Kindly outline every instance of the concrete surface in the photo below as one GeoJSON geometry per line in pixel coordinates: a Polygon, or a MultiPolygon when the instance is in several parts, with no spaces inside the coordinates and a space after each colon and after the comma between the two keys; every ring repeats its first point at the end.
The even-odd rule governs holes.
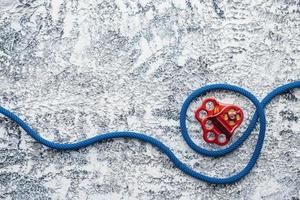
{"type": "MultiPolygon", "coordinates": [[[[178,113],[185,98],[195,89],[209,83],[220,82],[235,84],[248,89],[261,99],[274,88],[288,82],[300,79],[300,0],[244,0],[211,1],[195,0],[88,0],[0,0],[0,105],[16,113],[43,136],[54,141],[65,142],[77,141],[100,133],[118,130],[133,130],[145,133],[159,139],[172,148],[175,154],[196,170],[213,176],[224,177],[241,170],[249,159],[256,141],[257,129],[239,150],[223,158],[217,159],[206,158],[196,154],[185,144],[179,132],[178,113]]],[[[210,185],[187,176],[173,166],[167,157],[151,146],[142,142],[122,139],[104,142],[78,151],[60,152],[49,149],[36,143],[17,126],[2,116],[0,118],[0,198],[8,199],[198,199],[278,199],[299,200],[300,176],[300,125],[300,89],[278,96],[266,109],[268,123],[266,141],[258,163],[247,177],[236,184],[223,186],[210,185]]],[[[220,92],[205,95],[217,97],[221,101],[241,105],[245,111],[247,120],[233,137],[235,141],[245,128],[254,111],[253,106],[245,99],[233,93],[220,92]]],[[[200,128],[191,114],[200,102],[194,102],[189,112],[189,128],[195,141],[206,148],[215,148],[203,143],[200,128]]]]}

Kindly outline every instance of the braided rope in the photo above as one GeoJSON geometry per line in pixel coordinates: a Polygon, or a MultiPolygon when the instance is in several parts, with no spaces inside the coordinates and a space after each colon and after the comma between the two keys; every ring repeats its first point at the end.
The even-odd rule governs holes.
{"type": "Polygon", "coordinates": [[[169,147],[168,147],[157,139],[154,138],[141,133],[126,131],[105,133],[74,143],[58,143],[50,141],[42,137],[17,116],[8,110],[0,106],[0,113],[4,115],[19,125],[33,138],[38,142],[50,148],[61,150],[73,150],[83,148],[104,140],[116,138],[131,138],[141,140],[149,143],[158,148],[161,152],[165,153],[178,169],[191,176],[199,180],[215,184],[230,184],[236,182],[246,176],[251,170],[259,157],[264,141],[266,129],[266,122],[264,109],[271,100],[276,96],[289,90],[296,88],[300,88],[300,81],[296,81],[279,87],[272,91],[260,102],[255,96],[248,91],[240,87],[226,84],[214,84],[205,86],[194,91],[185,101],[180,112],[180,127],[182,135],[187,144],[196,152],[202,155],[212,157],[219,157],[229,153],[237,149],[249,136],[255,127],[257,121],[259,121],[260,127],[258,138],[254,151],[249,161],[241,171],[231,176],[224,178],[211,177],[195,171],[178,159],[169,147]],[[198,146],[193,142],[188,133],[186,125],[186,114],[191,102],[204,93],[214,90],[226,90],[236,92],[246,97],[255,105],[256,109],[248,127],[239,139],[227,148],[220,150],[208,150],[198,146]]]}

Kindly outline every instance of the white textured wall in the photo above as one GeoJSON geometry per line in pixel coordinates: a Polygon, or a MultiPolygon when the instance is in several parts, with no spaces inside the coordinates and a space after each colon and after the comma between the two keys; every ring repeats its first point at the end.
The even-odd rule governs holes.
{"type": "MultiPolygon", "coordinates": [[[[0,105],[16,113],[43,136],[53,141],[66,142],[77,141],[100,133],[118,130],[129,130],[143,132],[159,139],[174,150],[175,154],[196,170],[213,176],[224,177],[241,170],[249,159],[256,141],[257,129],[239,150],[221,159],[205,158],[194,153],[184,142],[179,131],[178,113],[185,98],[194,90],[208,83],[223,82],[234,84],[247,88],[261,99],[274,88],[288,82],[300,79],[300,0],[244,0],[211,1],[195,0],[80,0],[0,0],[0,105]]],[[[78,151],[60,152],[52,150],[38,144],[16,125],[2,116],[0,118],[0,198],[8,199],[196,199],[278,199],[299,200],[300,176],[299,146],[300,142],[300,89],[276,97],[266,109],[268,123],[266,141],[258,163],[247,177],[236,184],[224,186],[210,185],[187,176],[173,166],[167,157],[149,145],[138,141],[119,139],[100,143],[78,151]]],[[[206,95],[217,97],[220,101],[239,104],[245,111],[247,120],[237,132],[233,140],[237,139],[253,114],[254,108],[247,100],[233,93],[219,92],[206,95]]],[[[211,148],[202,141],[201,129],[192,116],[192,111],[198,104],[191,105],[189,128],[195,141],[204,147],[211,148]]]]}

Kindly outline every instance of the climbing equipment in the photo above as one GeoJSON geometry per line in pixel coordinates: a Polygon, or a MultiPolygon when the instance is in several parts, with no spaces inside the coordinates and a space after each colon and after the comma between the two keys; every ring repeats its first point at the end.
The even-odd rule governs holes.
{"type": "Polygon", "coordinates": [[[235,130],[239,127],[242,122],[244,117],[242,109],[235,105],[223,104],[219,102],[213,98],[206,98],[202,103],[200,107],[195,111],[195,117],[200,123],[202,127],[203,131],[203,139],[208,143],[214,143],[218,145],[222,146],[226,145],[229,141],[235,130]]]}
{"type": "Polygon", "coordinates": [[[183,137],[186,142],[193,150],[202,155],[213,157],[220,157],[233,151],[239,147],[249,136],[255,127],[257,121],[259,121],[260,127],[258,138],[254,151],[249,161],[241,171],[231,176],[223,178],[211,177],[195,171],[178,159],[168,146],[165,145],[157,139],[144,134],[126,131],[100,134],[85,140],[74,143],[60,143],[52,142],[43,138],[16,115],[2,107],[0,107],[0,112],[7,117],[15,122],[20,126],[33,138],[38,142],[50,148],[61,150],[72,150],[86,147],[100,141],[115,138],[132,138],[147,142],[158,148],[161,152],[165,153],[178,169],[196,179],[215,184],[230,184],[236,182],[246,176],[251,170],[255,164],[260,154],[264,140],[266,128],[266,122],[264,109],[267,105],[274,97],[291,89],[300,87],[300,81],[296,81],[279,87],[268,94],[261,102],[252,94],[246,90],[237,86],[225,84],[214,84],[205,86],[194,91],[185,101],[180,112],[180,129],[183,137]],[[246,130],[239,139],[232,144],[230,146],[220,150],[208,150],[196,145],[189,136],[186,124],[186,114],[190,104],[198,97],[207,92],[215,90],[226,90],[236,92],[248,98],[253,103],[256,108],[256,110],[246,130]]]}

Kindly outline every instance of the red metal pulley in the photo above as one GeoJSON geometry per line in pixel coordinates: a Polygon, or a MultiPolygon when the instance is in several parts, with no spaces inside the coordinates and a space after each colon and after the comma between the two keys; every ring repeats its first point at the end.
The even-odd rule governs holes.
{"type": "Polygon", "coordinates": [[[203,130],[203,139],[208,143],[214,143],[221,146],[226,145],[229,141],[235,130],[239,127],[242,122],[244,118],[242,109],[235,105],[229,104],[224,104],[219,102],[213,98],[207,98],[203,100],[201,105],[195,112],[195,117],[201,125],[203,130]]]}

